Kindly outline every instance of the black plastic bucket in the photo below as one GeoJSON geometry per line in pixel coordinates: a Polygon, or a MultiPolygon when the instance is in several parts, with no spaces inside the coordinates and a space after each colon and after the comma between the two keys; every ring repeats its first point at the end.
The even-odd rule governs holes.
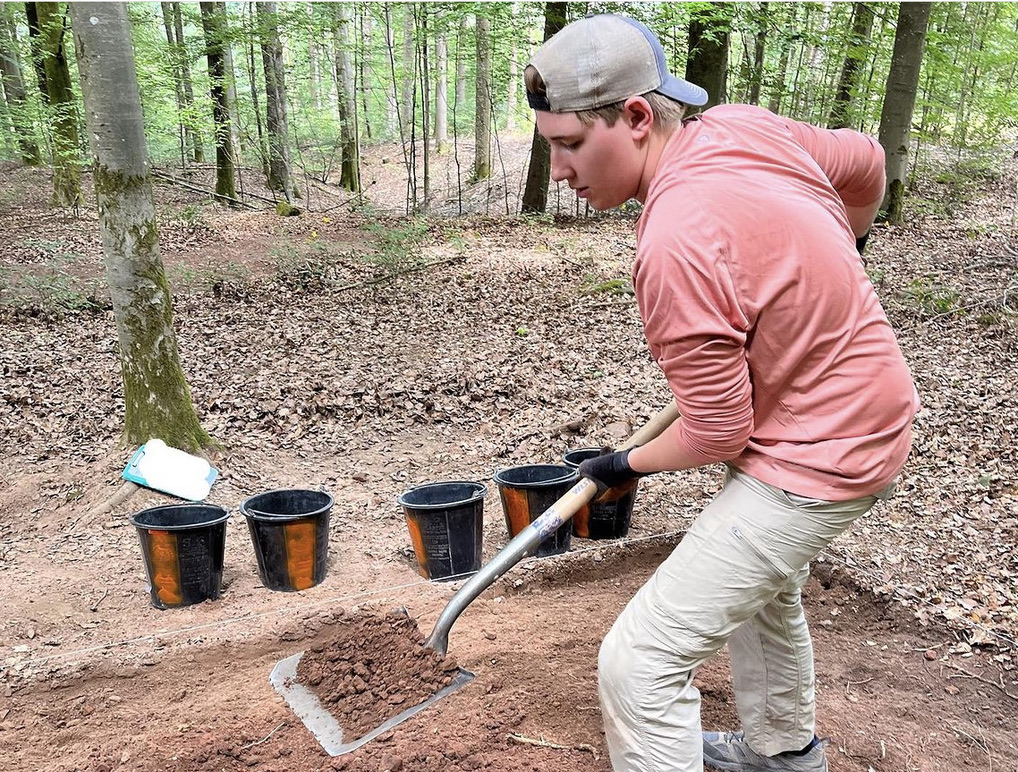
{"type": "MultiPolygon", "coordinates": [[[[507,528],[511,538],[516,536],[574,486],[579,477],[575,469],[564,465],[536,464],[508,468],[498,471],[493,477],[498,486],[507,528]]],[[[540,557],[563,553],[569,549],[572,524],[568,520],[538,546],[535,554],[540,557]]]]}
{"type": "Polygon", "coordinates": [[[152,604],[157,608],[164,609],[186,606],[218,598],[221,592],[228,511],[220,506],[205,504],[182,504],[155,507],[140,511],[129,518],[137,530],[150,586],[152,604]]]}
{"type": "Polygon", "coordinates": [[[445,579],[477,571],[481,567],[483,536],[483,504],[487,489],[481,483],[461,481],[447,481],[422,485],[406,491],[396,499],[404,509],[407,524],[417,560],[419,573],[427,579],[445,579]]]}
{"type": "MultiPolygon", "coordinates": [[[[588,505],[586,512],[578,513],[572,519],[574,535],[581,538],[588,538],[594,540],[626,537],[630,526],[632,511],[638,484],[638,479],[630,490],[615,498],[604,501],[592,502],[588,505]]],[[[587,447],[567,451],[563,456],[564,463],[576,469],[583,461],[600,455],[602,449],[594,447],[587,447]]]]}
{"type": "Polygon", "coordinates": [[[259,576],[264,586],[271,590],[296,591],[307,589],[324,581],[327,571],[330,514],[334,497],[322,491],[294,489],[281,489],[258,494],[248,498],[240,506],[241,513],[246,517],[256,556],[259,576]]]}

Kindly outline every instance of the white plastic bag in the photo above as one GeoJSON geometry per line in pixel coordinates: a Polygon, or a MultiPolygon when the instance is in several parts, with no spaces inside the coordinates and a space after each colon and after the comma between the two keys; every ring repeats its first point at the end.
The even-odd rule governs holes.
{"type": "Polygon", "coordinates": [[[161,439],[152,439],[134,452],[123,471],[123,478],[144,486],[192,501],[201,501],[207,497],[218,473],[205,459],[168,446],[161,439]]]}

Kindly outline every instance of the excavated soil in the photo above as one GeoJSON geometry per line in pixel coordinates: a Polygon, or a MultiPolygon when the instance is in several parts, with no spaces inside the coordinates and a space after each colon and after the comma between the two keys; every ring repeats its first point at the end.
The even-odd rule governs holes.
{"type": "Polygon", "coordinates": [[[300,659],[297,669],[298,682],[311,690],[344,731],[344,743],[360,737],[393,716],[424,701],[450,684],[457,669],[455,657],[445,656],[423,645],[425,637],[412,619],[397,610],[383,617],[369,616],[344,617],[331,638],[311,645],[300,659]]]}

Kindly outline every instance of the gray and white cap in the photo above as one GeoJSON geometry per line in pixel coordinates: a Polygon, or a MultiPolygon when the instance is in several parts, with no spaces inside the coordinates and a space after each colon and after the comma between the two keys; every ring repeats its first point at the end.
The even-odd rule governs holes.
{"type": "Polygon", "coordinates": [[[643,24],[635,19],[613,14],[601,14],[586,17],[570,23],[541,46],[530,61],[545,82],[546,94],[527,93],[531,108],[559,113],[594,109],[653,91],[690,106],[701,106],[709,100],[703,88],[669,73],[663,50],[656,36],[643,24]]]}

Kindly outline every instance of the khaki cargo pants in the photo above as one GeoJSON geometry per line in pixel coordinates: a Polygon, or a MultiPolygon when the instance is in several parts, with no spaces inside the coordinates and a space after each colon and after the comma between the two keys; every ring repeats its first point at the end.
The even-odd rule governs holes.
{"type": "Polygon", "coordinates": [[[894,486],[880,494],[842,502],[819,501],[790,494],[729,467],[723,489],[698,517],[680,543],[625,608],[602,643],[599,659],[599,693],[611,761],[614,772],[699,772],[703,770],[699,691],[691,684],[695,670],[728,643],[738,712],[749,745],[764,756],[805,747],[814,736],[815,698],[812,643],[801,603],[801,589],[809,575],[808,562],[881,498],[889,498],[894,486]]]}

